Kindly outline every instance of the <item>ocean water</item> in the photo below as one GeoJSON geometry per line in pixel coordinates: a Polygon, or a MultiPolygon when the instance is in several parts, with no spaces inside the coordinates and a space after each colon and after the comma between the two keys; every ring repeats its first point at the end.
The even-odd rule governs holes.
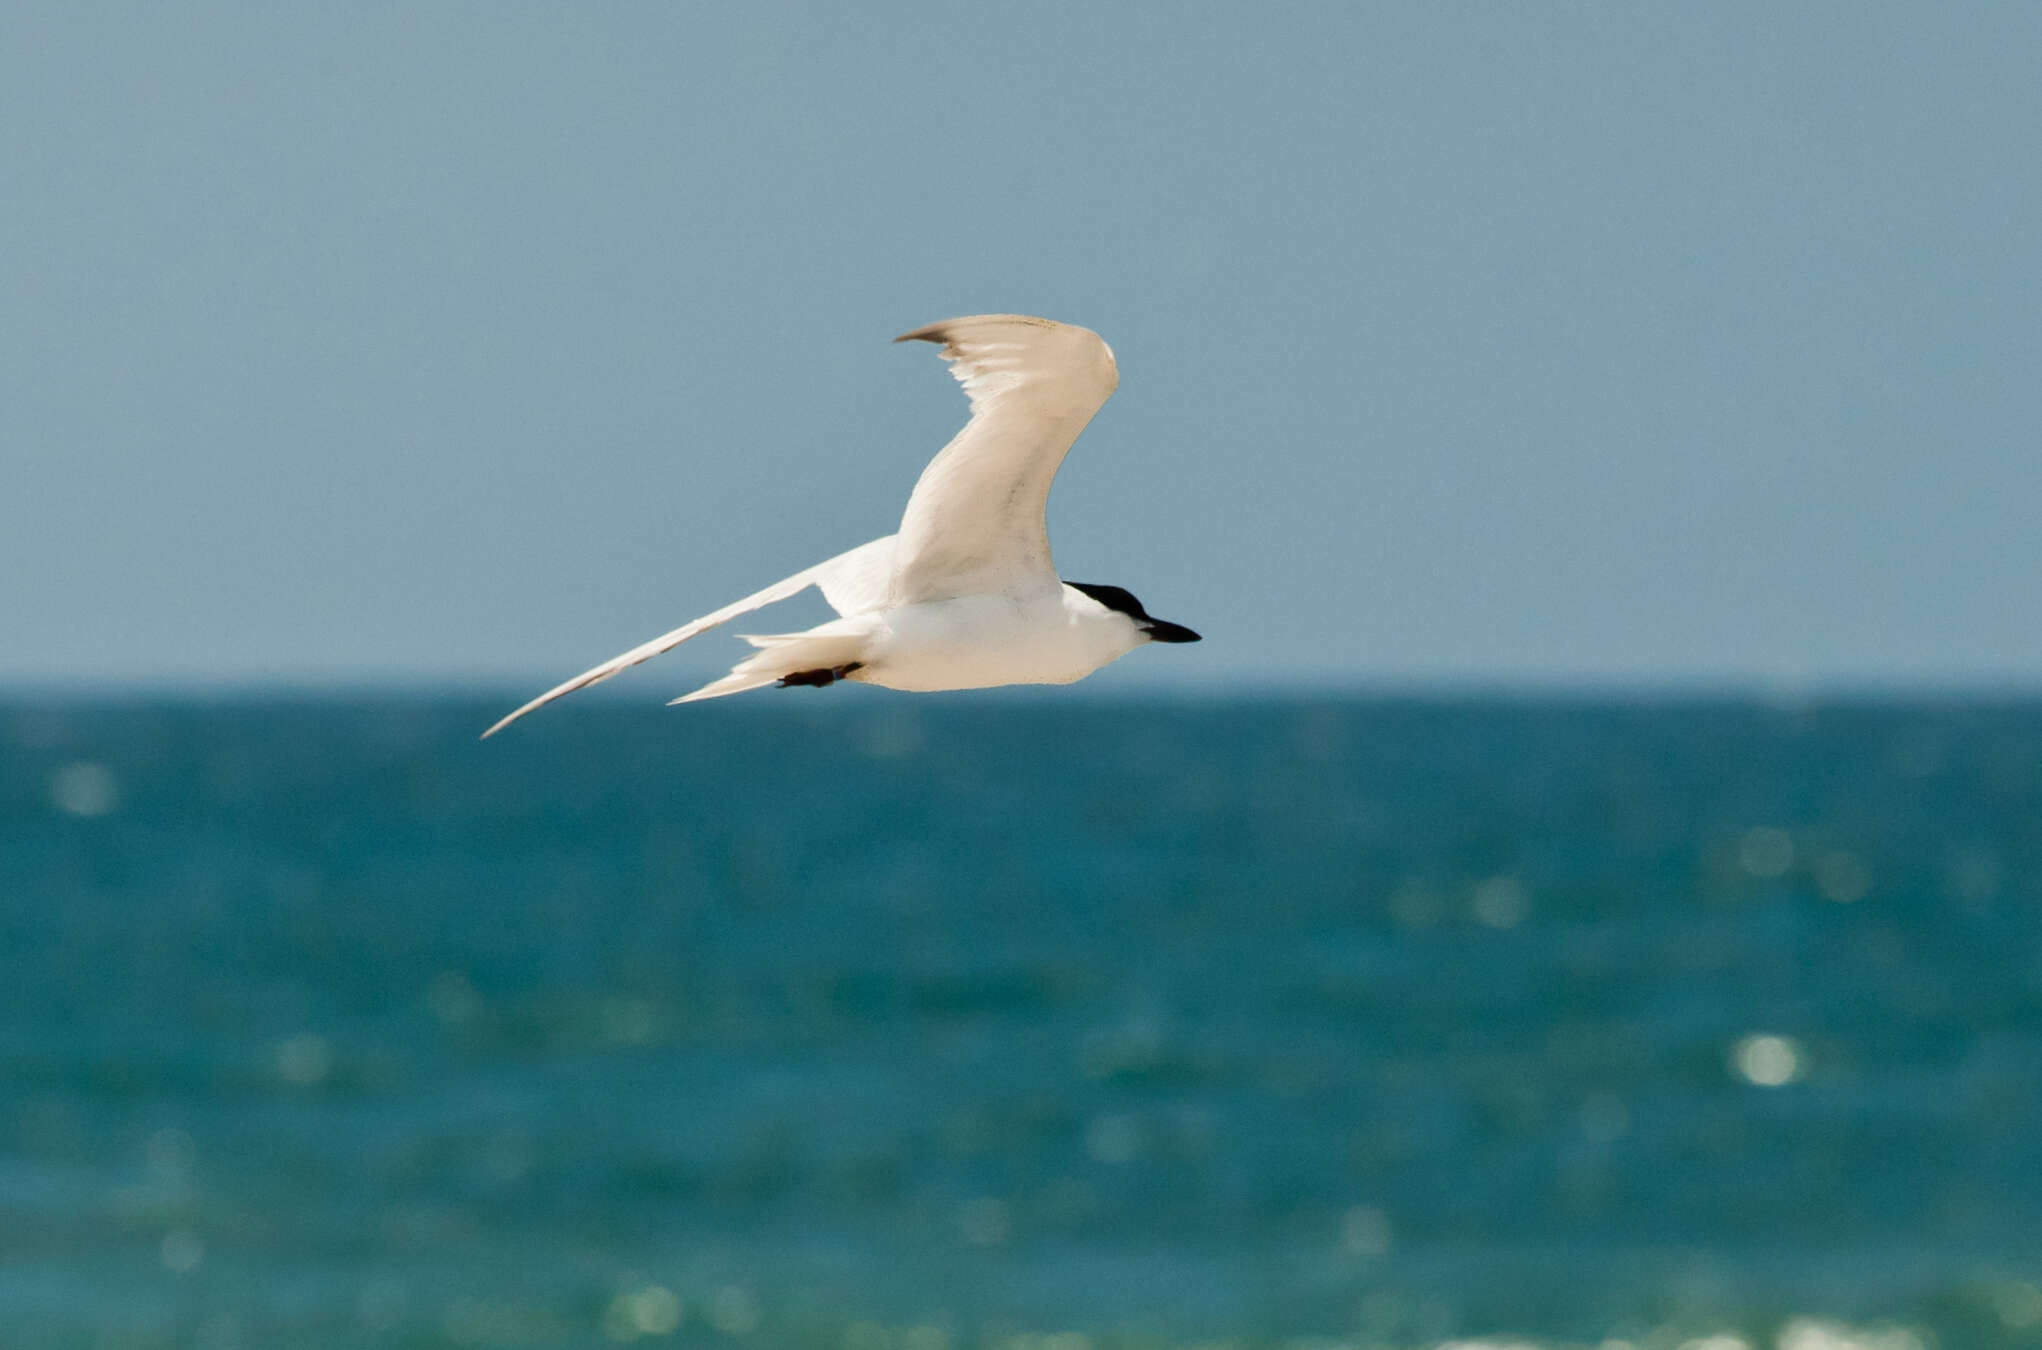
{"type": "Polygon", "coordinates": [[[478,744],[504,700],[429,698],[0,703],[0,1347],[714,1346],[918,1350],[1607,1344],[1716,1350],[1945,1350],[2042,1345],[2042,704],[1363,699],[1116,701],[833,691],[765,695],[687,710],[596,698],[563,704],[478,744]]]}

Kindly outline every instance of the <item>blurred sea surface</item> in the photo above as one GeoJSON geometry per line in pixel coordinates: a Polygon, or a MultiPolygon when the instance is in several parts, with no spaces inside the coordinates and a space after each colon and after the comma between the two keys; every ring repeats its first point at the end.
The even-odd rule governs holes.
{"type": "Polygon", "coordinates": [[[906,1350],[1605,1345],[1730,1350],[1955,1350],[2042,1345],[2042,703],[1325,699],[906,698],[857,689],[773,694],[679,711],[590,697],[477,743],[498,702],[438,697],[0,701],[0,1347],[732,1346],[906,1350]]]}

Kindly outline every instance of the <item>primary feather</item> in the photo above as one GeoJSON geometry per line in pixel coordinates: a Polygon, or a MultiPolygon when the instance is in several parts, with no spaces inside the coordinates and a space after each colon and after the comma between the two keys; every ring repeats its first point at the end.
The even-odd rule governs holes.
{"type": "Polygon", "coordinates": [[[884,536],[775,583],[729,605],[620,654],[538,696],[491,726],[482,736],[486,739],[526,714],[565,695],[604,682],[624,670],[657,656],[700,634],[765,606],[791,597],[813,584],[840,615],[856,615],[882,604],[891,581],[894,536],[884,536]]]}
{"type": "Polygon", "coordinates": [[[984,315],[943,321],[897,339],[937,342],[970,401],[971,419],[921,473],[902,518],[896,567],[896,595],[905,602],[972,594],[989,572],[1006,582],[1017,574],[1055,580],[1045,519],[1052,481],[1070,447],[1119,383],[1116,363],[1108,345],[1089,329],[1026,316],[984,315]]]}

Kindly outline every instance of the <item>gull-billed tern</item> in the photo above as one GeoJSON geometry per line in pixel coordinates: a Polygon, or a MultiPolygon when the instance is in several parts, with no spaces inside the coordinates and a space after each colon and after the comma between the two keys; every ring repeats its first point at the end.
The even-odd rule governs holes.
{"type": "Polygon", "coordinates": [[[971,419],[921,473],[897,531],[831,558],[606,661],[521,706],[483,733],[485,737],[554,699],[602,681],[745,613],[816,586],[841,617],[799,633],[745,636],[758,651],[726,675],[675,701],[681,703],[733,694],[768,684],[821,686],[844,679],[915,692],[1025,684],[1073,683],[1147,642],[1198,642],[1199,633],[1148,614],[1133,594],[1117,586],[1063,582],[1052,565],[1045,511],[1053,478],[1072,444],[1119,383],[1109,345],[1089,329],[1024,315],[980,315],[938,322],[895,339],[937,342],[969,399],[971,419]]]}

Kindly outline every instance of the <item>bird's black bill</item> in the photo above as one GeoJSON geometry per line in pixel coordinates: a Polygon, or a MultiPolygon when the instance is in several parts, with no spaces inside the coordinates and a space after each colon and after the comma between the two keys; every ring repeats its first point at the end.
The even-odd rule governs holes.
{"type": "Polygon", "coordinates": [[[1154,641],[1168,643],[1187,643],[1201,641],[1201,635],[1187,627],[1166,621],[1150,619],[1142,630],[1154,641]]]}

